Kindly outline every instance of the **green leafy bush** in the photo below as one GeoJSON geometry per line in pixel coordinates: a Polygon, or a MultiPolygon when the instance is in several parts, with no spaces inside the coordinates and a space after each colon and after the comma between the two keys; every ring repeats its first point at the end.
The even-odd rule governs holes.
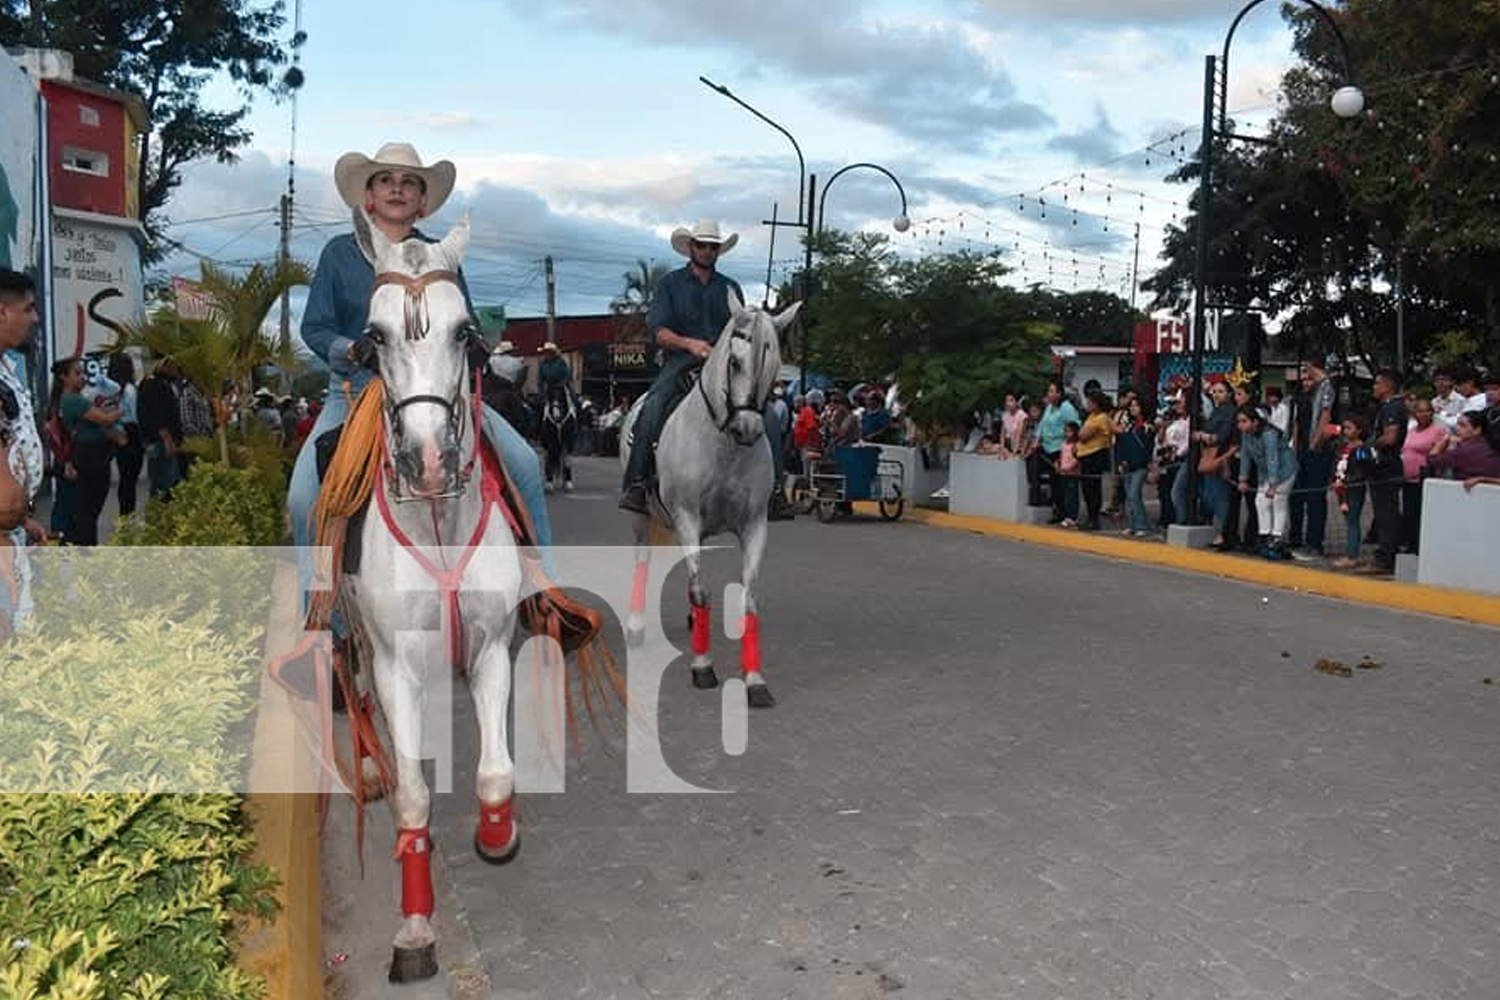
{"type": "Polygon", "coordinates": [[[246,863],[252,846],[239,800],[229,795],[3,795],[0,801],[0,923],[6,938],[0,963],[0,995],[17,1000],[249,1000],[262,995],[264,985],[235,966],[228,941],[235,924],[248,916],[267,917],[274,911],[271,873],[246,863]]]}
{"type": "Polygon", "coordinates": [[[258,682],[275,547],[284,537],[280,484],[255,471],[199,462],[168,504],[151,501],[143,523],[122,526],[111,549],[38,551],[35,611],[26,628],[0,650],[0,915],[0,999],[33,1000],[249,1000],[262,995],[264,983],[236,967],[230,943],[239,923],[273,913],[275,874],[250,862],[254,841],[236,788],[251,744],[247,729],[258,682]]]}
{"type": "Polygon", "coordinates": [[[284,494],[254,468],[237,469],[201,460],[194,464],[187,480],[173,489],[170,503],[154,497],[146,506],[144,524],[125,521],[117,529],[113,544],[129,546],[276,546],[285,539],[284,494]]]}

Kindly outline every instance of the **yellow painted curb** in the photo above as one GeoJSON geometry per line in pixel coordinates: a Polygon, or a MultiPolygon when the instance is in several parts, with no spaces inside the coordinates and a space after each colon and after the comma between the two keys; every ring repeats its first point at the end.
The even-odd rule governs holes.
{"type": "MultiPolygon", "coordinates": [[[[318,1000],[323,997],[320,830],[316,795],[252,790],[248,806],[257,840],[255,862],[271,867],[281,880],[278,895],[281,910],[272,922],[252,926],[242,937],[237,958],[242,969],[267,978],[266,1000],[318,1000]]],[[[262,672],[261,695],[254,736],[250,784],[251,790],[302,788],[294,771],[297,719],[288,695],[262,672]]],[[[266,648],[268,657],[282,653],[301,632],[295,620],[295,569],[281,566],[276,580],[266,648]]]]}
{"type": "MultiPolygon", "coordinates": [[[[1221,553],[1131,540],[1046,526],[1021,524],[968,515],[961,515],[907,506],[906,519],[933,526],[966,531],[1067,550],[1156,565],[1287,590],[1293,590],[1344,600],[1492,626],[1500,628],[1500,598],[1474,592],[1343,574],[1284,563],[1238,557],[1221,553]]],[[[874,503],[860,503],[855,507],[868,514],[879,510],[874,503]]]]}

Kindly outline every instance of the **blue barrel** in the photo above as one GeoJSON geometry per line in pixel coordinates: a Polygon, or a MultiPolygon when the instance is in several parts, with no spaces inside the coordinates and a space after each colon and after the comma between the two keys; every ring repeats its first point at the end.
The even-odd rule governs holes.
{"type": "Polygon", "coordinates": [[[837,447],[834,452],[834,458],[845,480],[845,500],[867,500],[871,498],[881,453],[878,447],[837,447]]]}

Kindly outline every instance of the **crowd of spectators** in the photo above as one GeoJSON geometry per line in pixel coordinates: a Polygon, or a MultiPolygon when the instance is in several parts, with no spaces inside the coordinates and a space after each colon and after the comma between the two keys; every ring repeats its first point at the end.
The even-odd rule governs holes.
{"type": "Polygon", "coordinates": [[[1459,479],[1470,489],[1481,483],[1500,483],[1500,373],[1438,371],[1429,385],[1405,385],[1399,372],[1377,371],[1366,404],[1341,395],[1321,364],[1308,362],[1290,396],[1278,385],[1259,390],[1250,381],[1207,380],[1198,394],[1182,388],[1153,415],[1146,401],[1127,389],[1114,401],[1092,382],[1074,396],[1058,380],[1049,383],[1040,401],[1011,394],[995,414],[975,416],[958,449],[1026,463],[1032,505],[1051,507],[1050,522],[1068,530],[1104,531],[1104,517],[1117,517],[1118,530],[1128,537],[1159,538],[1171,524],[1205,523],[1214,526],[1213,549],[1242,551],[1272,560],[1327,561],[1331,567],[1381,575],[1392,574],[1397,553],[1420,551],[1422,481],[1430,476],[1459,479]],[[1188,461],[1196,461],[1199,511],[1190,512],[1188,461]],[[1194,395],[1201,414],[1195,433],[1189,417],[1194,395]],[[1329,550],[1330,526],[1343,543],[1329,550]],[[1330,495],[1336,503],[1338,519],[1330,524],[1330,495]],[[1148,501],[1154,486],[1157,501],[1154,519],[1148,501]]]}

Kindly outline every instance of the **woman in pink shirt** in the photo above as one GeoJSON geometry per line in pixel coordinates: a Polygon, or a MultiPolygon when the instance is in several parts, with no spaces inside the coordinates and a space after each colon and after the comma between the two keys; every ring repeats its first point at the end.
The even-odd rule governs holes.
{"type": "Polygon", "coordinates": [[[1419,550],[1421,513],[1422,479],[1430,457],[1449,434],[1443,423],[1434,419],[1435,411],[1430,400],[1418,399],[1411,405],[1412,425],[1407,431],[1401,453],[1405,482],[1403,489],[1402,506],[1403,521],[1401,551],[1415,553],[1419,550]]]}

